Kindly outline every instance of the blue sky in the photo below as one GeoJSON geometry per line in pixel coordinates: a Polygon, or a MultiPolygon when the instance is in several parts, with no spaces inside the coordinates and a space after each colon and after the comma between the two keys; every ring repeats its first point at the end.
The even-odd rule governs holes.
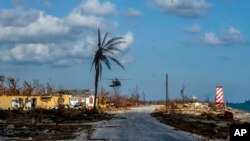
{"type": "Polygon", "coordinates": [[[250,58],[249,54],[250,50],[250,29],[249,14],[250,4],[248,0],[174,0],[117,0],[113,1],[103,0],[56,0],[14,0],[10,1],[0,1],[0,75],[17,77],[20,81],[38,79],[43,83],[50,82],[55,88],[76,89],[94,89],[94,72],[90,72],[91,61],[96,48],[97,34],[97,27],[101,28],[102,33],[109,32],[109,37],[122,36],[127,43],[117,47],[123,51],[115,56],[126,68],[126,72],[114,65],[112,71],[104,69],[100,85],[112,92],[108,86],[111,82],[103,78],[117,78],[131,79],[122,81],[121,94],[128,95],[137,86],[140,92],[144,92],[147,100],[157,100],[165,98],[165,74],[169,73],[169,84],[170,98],[180,98],[180,88],[182,83],[186,86],[185,94],[190,97],[195,95],[202,100],[208,95],[212,101],[215,96],[215,86],[221,84],[224,88],[225,100],[235,102],[241,102],[249,99],[250,89],[250,58]]]}

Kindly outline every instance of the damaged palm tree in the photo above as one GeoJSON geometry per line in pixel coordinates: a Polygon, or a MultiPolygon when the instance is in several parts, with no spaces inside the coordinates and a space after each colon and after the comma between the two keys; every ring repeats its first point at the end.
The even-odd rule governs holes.
{"type": "Polygon", "coordinates": [[[100,31],[100,29],[98,29],[98,47],[95,54],[91,67],[91,71],[94,65],[95,69],[95,92],[94,105],[94,109],[92,110],[96,111],[96,102],[98,87],[99,78],[101,78],[102,72],[102,67],[104,63],[110,71],[111,69],[111,65],[110,60],[112,61],[125,70],[125,69],[121,63],[116,59],[113,56],[115,52],[120,51],[119,49],[114,46],[116,46],[122,43],[125,43],[122,37],[116,37],[109,39],[111,40],[106,41],[107,39],[108,31],[105,35],[103,39],[102,39],[100,31]]]}

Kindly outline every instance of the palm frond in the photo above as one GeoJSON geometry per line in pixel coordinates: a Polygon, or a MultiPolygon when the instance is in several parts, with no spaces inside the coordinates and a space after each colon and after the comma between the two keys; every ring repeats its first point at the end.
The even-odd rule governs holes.
{"type": "Polygon", "coordinates": [[[111,52],[114,51],[119,51],[120,53],[121,50],[113,46],[108,48],[104,51],[106,51],[107,50],[111,52]]]}
{"type": "Polygon", "coordinates": [[[109,70],[111,70],[111,65],[109,61],[105,55],[103,58],[103,60],[109,70]]]}
{"type": "Polygon", "coordinates": [[[94,57],[94,60],[92,62],[90,71],[92,71],[93,66],[96,64],[96,59],[98,58],[94,57]]]}
{"type": "Polygon", "coordinates": [[[102,48],[106,40],[108,33],[108,31],[105,35],[101,45],[102,48]]]}
{"type": "Polygon", "coordinates": [[[108,46],[108,45],[121,40],[124,38],[122,37],[115,37],[111,39],[105,44],[105,47],[108,46]]]}
{"type": "Polygon", "coordinates": [[[126,70],[124,67],[119,61],[112,57],[108,56],[109,58],[123,69],[126,70]]]}
{"type": "Polygon", "coordinates": [[[113,54],[115,53],[110,50],[103,48],[104,52],[107,52],[111,54],[113,54]]]}
{"type": "Polygon", "coordinates": [[[113,47],[119,44],[126,43],[125,41],[115,41],[117,42],[113,42],[106,46],[104,47],[107,48],[113,47]]]}

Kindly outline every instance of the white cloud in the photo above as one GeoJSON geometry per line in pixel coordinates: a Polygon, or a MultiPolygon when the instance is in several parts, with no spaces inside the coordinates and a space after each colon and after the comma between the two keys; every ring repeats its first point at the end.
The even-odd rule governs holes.
{"type": "Polygon", "coordinates": [[[19,44],[14,48],[10,49],[9,52],[10,57],[11,57],[15,60],[25,62],[35,61],[36,62],[43,62],[50,58],[49,51],[49,47],[43,44],[19,44]]]}
{"type": "Polygon", "coordinates": [[[124,65],[125,64],[127,64],[133,61],[133,59],[134,59],[132,55],[127,54],[125,55],[118,58],[120,59],[118,59],[120,63],[124,65]]]}
{"type": "Polygon", "coordinates": [[[237,28],[230,26],[228,28],[224,29],[221,36],[214,35],[216,34],[212,32],[208,32],[204,34],[203,42],[208,45],[216,46],[219,45],[227,45],[240,44],[244,42],[241,32],[237,28]]]}
{"type": "Polygon", "coordinates": [[[100,17],[92,15],[81,15],[78,13],[74,13],[74,12],[69,15],[69,16],[64,19],[64,23],[67,25],[72,27],[73,28],[78,28],[78,29],[75,30],[79,30],[79,28],[85,28],[95,29],[99,28],[106,29],[110,29],[110,27],[114,27],[114,29],[117,25],[117,23],[115,22],[106,20],[102,17],[100,17]]]}
{"type": "Polygon", "coordinates": [[[239,43],[243,41],[241,33],[239,30],[231,26],[229,27],[225,30],[224,31],[222,37],[223,40],[228,43],[239,43]]]}
{"type": "MultiPolygon", "coordinates": [[[[109,2],[103,2],[101,3],[97,0],[88,0],[82,2],[79,6],[73,9],[69,14],[62,18],[46,14],[45,12],[37,10],[26,10],[22,8],[14,9],[4,9],[0,10],[0,42],[2,42],[0,50],[0,61],[11,62],[47,63],[57,65],[66,65],[70,64],[81,63],[87,58],[91,57],[94,53],[96,48],[97,32],[97,28],[100,27],[103,31],[116,29],[117,23],[114,21],[105,19],[104,16],[112,16],[115,12],[115,5],[109,2]],[[91,10],[91,8],[96,8],[96,11],[91,10]]],[[[124,35],[124,40],[127,42],[117,47],[123,51],[116,56],[118,57],[125,55],[134,40],[132,31],[128,33],[124,35]]]]}
{"type": "Polygon", "coordinates": [[[95,29],[99,28],[104,29],[110,29],[110,27],[111,27],[115,28],[117,25],[117,23],[113,21],[111,21],[104,19],[104,16],[111,16],[115,14],[116,12],[116,10],[115,5],[109,2],[100,3],[98,0],[86,0],[88,1],[83,1],[80,5],[73,9],[71,13],[63,20],[64,24],[65,24],[74,28],[77,28],[74,30],[79,30],[79,28],[88,28],[95,29]]]}
{"type": "Polygon", "coordinates": [[[59,60],[54,63],[54,65],[59,66],[66,66],[76,64],[82,63],[83,61],[83,59],[79,58],[69,58],[65,59],[59,60]]]}
{"type": "Polygon", "coordinates": [[[0,26],[24,26],[30,23],[35,21],[39,16],[39,11],[35,10],[31,10],[23,11],[22,9],[18,8],[16,9],[0,9],[0,26]]]}
{"type": "Polygon", "coordinates": [[[204,43],[208,45],[215,46],[222,44],[222,41],[212,32],[208,32],[204,34],[204,40],[203,38],[204,43]]]}
{"type": "Polygon", "coordinates": [[[69,27],[62,25],[61,20],[57,18],[52,16],[46,15],[42,12],[40,12],[40,13],[36,20],[33,21],[23,26],[5,26],[1,27],[0,34],[0,41],[5,42],[41,42],[54,40],[62,37],[67,35],[69,31],[69,27]]]}
{"type": "Polygon", "coordinates": [[[123,40],[125,43],[118,45],[117,48],[122,51],[124,51],[128,49],[133,42],[134,40],[133,33],[131,32],[126,33],[123,37],[124,39],[123,40]]]}
{"type": "Polygon", "coordinates": [[[107,1],[102,3],[101,3],[97,0],[85,0],[87,1],[83,1],[78,7],[73,10],[74,13],[77,13],[82,15],[91,14],[89,15],[105,16],[114,15],[116,11],[116,6],[111,3],[107,1]]]}
{"type": "Polygon", "coordinates": [[[202,31],[202,27],[199,25],[195,24],[195,25],[190,26],[186,28],[185,27],[185,31],[193,33],[197,33],[202,31]]]}
{"type": "Polygon", "coordinates": [[[155,0],[156,6],[160,8],[164,13],[173,15],[183,17],[190,17],[192,18],[197,17],[201,17],[205,15],[207,11],[207,10],[211,8],[211,4],[210,4],[204,0],[155,0]]]}
{"type": "Polygon", "coordinates": [[[143,15],[141,11],[137,10],[138,9],[129,8],[127,12],[127,16],[130,17],[141,17],[143,15]]]}
{"type": "Polygon", "coordinates": [[[109,30],[117,27],[117,23],[115,21],[107,20],[102,16],[109,15],[115,12],[115,6],[109,2],[105,2],[101,3],[97,0],[88,0],[82,2],[79,6],[75,8],[64,18],[60,18],[47,14],[42,11],[36,10],[24,10],[23,8],[11,9],[6,9],[0,10],[0,41],[3,42],[49,42],[71,40],[80,36],[82,36],[83,32],[87,34],[86,30],[91,30],[92,32],[98,28],[109,30]]]}

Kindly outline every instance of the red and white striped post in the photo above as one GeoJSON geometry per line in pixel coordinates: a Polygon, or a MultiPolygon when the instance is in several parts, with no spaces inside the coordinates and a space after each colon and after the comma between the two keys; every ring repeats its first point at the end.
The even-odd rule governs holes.
{"type": "Polygon", "coordinates": [[[223,87],[221,86],[216,86],[216,100],[215,100],[217,108],[218,107],[224,107],[224,98],[223,87]]]}

